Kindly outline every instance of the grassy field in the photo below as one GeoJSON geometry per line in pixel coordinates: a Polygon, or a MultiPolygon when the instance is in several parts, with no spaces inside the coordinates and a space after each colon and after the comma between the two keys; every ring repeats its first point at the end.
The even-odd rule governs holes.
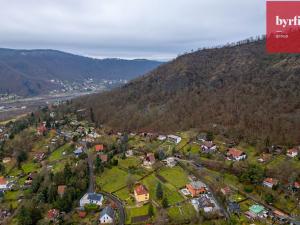
{"type": "Polygon", "coordinates": [[[29,173],[37,171],[39,168],[39,164],[30,162],[28,162],[22,165],[22,169],[26,174],[29,173]]]}
{"type": "Polygon", "coordinates": [[[132,166],[139,166],[141,162],[140,161],[138,158],[134,157],[129,157],[123,160],[124,159],[117,159],[119,160],[119,164],[118,164],[119,166],[124,168],[128,168],[132,166]]]}
{"type": "Polygon", "coordinates": [[[66,144],[64,145],[52,152],[48,159],[49,162],[51,162],[63,159],[64,155],[63,157],[63,152],[67,152],[71,149],[71,145],[70,144],[66,144]]]}
{"type": "Polygon", "coordinates": [[[185,204],[179,206],[175,206],[168,209],[168,214],[172,220],[177,221],[181,221],[186,219],[190,219],[191,217],[195,216],[197,212],[195,210],[193,206],[189,203],[185,203],[185,204]]]}
{"type": "MultiPolygon", "coordinates": [[[[172,205],[176,203],[184,200],[184,198],[178,193],[176,188],[169,183],[165,183],[165,184],[161,182],[163,188],[164,196],[167,197],[169,204],[172,205]]],[[[152,174],[144,179],[142,182],[148,189],[150,193],[150,198],[155,200],[158,201],[156,197],[156,188],[159,181],[155,176],[156,175],[152,174]]]]}
{"type": "MultiPolygon", "coordinates": [[[[122,187],[126,185],[127,177],[128,177],[128,173],[116,167],[111,168],[113,169],[105,169],[105,170],[101,175],[96,178],[96,184],[103,190],[109,192],[113,192],[122,187]]],[[[136,176],[134,176],[138,179],[140,177],[136,176]]]]}
{"type": "Polygon", "coordinates": [[[132,208],[126,208],[126,212],[127,218],[126,224],[131,224],[131,220],[133,217],[144,216],[148,215],[149,204],[147,204],[140,207],[132,208]]]}
{"type": "Polygon", "coordinates": [[[181,167],[177,166],[176,167],[170,168],[163,168],[163,169],[159,171],[159,175],[160,175],[165,178],[168,182],[178,189],[183,187],[189,182],[188,177],[188,176],[184,170],[181,167]]]}

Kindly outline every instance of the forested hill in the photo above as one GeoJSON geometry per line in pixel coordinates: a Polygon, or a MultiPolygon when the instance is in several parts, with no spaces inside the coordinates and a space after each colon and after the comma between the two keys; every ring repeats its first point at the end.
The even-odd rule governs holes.
{"type": "Polygon", "coordinates": [[[104,123],[116,129],[127,130],[167,131],[168,132],[196,128],[203,130],[215,130],[242,137],[266,138],[269,136],[271,140],[279,143],[300,142],[300,55],[275,54],[271,55],[266,54],[264,39],[252,42],[247,42],[233,46],[211,49],[206,49],[181,56],[171,62],[161,66],[143,77],[135,80],[120,88],[104,93],[79,99],[76,103],[78,107],[88,107],[93,109],[95,119],[99,124],[104,123]]]}
{"type": "Polygon", "coordinates": [[[22,96],[42,94],[54,89],[55,87],[49,80],[56,79],[66,81],[81,81],[86,78],[103,79],[108,79],[112,80],[117,79],[131,79],[144,74],[155,68],[161,64],[161,62],[140,59],[136,60],[108,59],[95,59],[53,50],[22,50],[6,49],[0,48],[0,93],[15,93],[22,96]]]}

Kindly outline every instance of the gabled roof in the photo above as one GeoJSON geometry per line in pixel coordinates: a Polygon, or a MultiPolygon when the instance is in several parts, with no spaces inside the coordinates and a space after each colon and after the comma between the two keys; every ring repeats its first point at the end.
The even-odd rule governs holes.
{"type": "Polygon", "coordinates": [[[273,178],[268,178],[264,179],[265,184],[266,183],[269,183],[273,185],[277,185],[279,181],[277,179],[273,178]]]}
{"type": "Polygon", "coordinates": [[[95,149],[97,152],[100,151],[104,150],[104,145],[102,144],[98,144],[100,145],[95,145],[95,149]]]}
{"type": "Polygon", "coordinates": [[[265,210],[264,206],[259,205],[255,204],[256,205],[252,205],[249,209],[250,211],[256,214],[258,214],[264,211],[265,211],[265,210]]]}
{"type": "Polygon", "coordinates": [[[144,185],[140,184],[139,184],[135,186],[135,191],[137,194],[138,195],[144,195],[149,193],[147,189],[144,185]]]}
{"type": "Polygon", "coordinates": [[[244,154],[244,152],[240,150],[233,148],[229,148],[227,154],[228,155],[229,155],[233,157],[239,157],[244,154]]]}
{"type": "Polygon", "coordinates": [[[194,181],[192,182],[188,185],[194,189],[200,189],[205,187],[205,186],[202,182],[198,181],[194,181]]]}
{"type": "Polygon", "coordinates": [[[87,199],[93,201],[101,201],[102,199],[102,195],[101,194],[93,193],[87,193],[87,199]]]}
{"type": "Polygon", "coordinates": [[[0,177],[0,185],[6,185],[8,183],[6,179],[4,177],[0,177]]]}
{"type": "Polygon", "coordinates": [[[100,218],[101,218],[106,215],[107,215],[111,218],[113,219],[114,217],[114,211],[112,207],[108,206],[104,208],[100,213],[100,218]]]}

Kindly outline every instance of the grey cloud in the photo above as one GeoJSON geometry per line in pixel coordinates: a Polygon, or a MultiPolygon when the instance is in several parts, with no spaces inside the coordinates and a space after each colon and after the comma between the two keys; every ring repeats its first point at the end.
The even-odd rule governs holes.
{"type": "Polygon", "coordinates": [[[15,48],[52,48],[97,57],[151,58],[164,59],[174,57],[180,53],[201,47],[221,44],[265,33],[265,2],[261,0],[138,0],[14,0],[0,0],[1,9],[0,18],[0,46],[15,48]]]}

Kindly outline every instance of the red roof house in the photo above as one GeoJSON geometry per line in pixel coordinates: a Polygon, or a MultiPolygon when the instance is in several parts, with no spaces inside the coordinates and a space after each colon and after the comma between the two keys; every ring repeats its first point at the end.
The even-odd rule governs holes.
{"type": "Polygon", "coordinates": [[[57,218],[59,215],[59,210],[55,209],[52,209],[48,211],[47,215],[48,219],[52,220],[57,218]]]}
{"type": "Polygon", "coordinates": [[[95,148],[96,152],[100,152],[104,150],[104,145],[102,144],[98,144],[100,145],[95,145],[95,148]]]}

